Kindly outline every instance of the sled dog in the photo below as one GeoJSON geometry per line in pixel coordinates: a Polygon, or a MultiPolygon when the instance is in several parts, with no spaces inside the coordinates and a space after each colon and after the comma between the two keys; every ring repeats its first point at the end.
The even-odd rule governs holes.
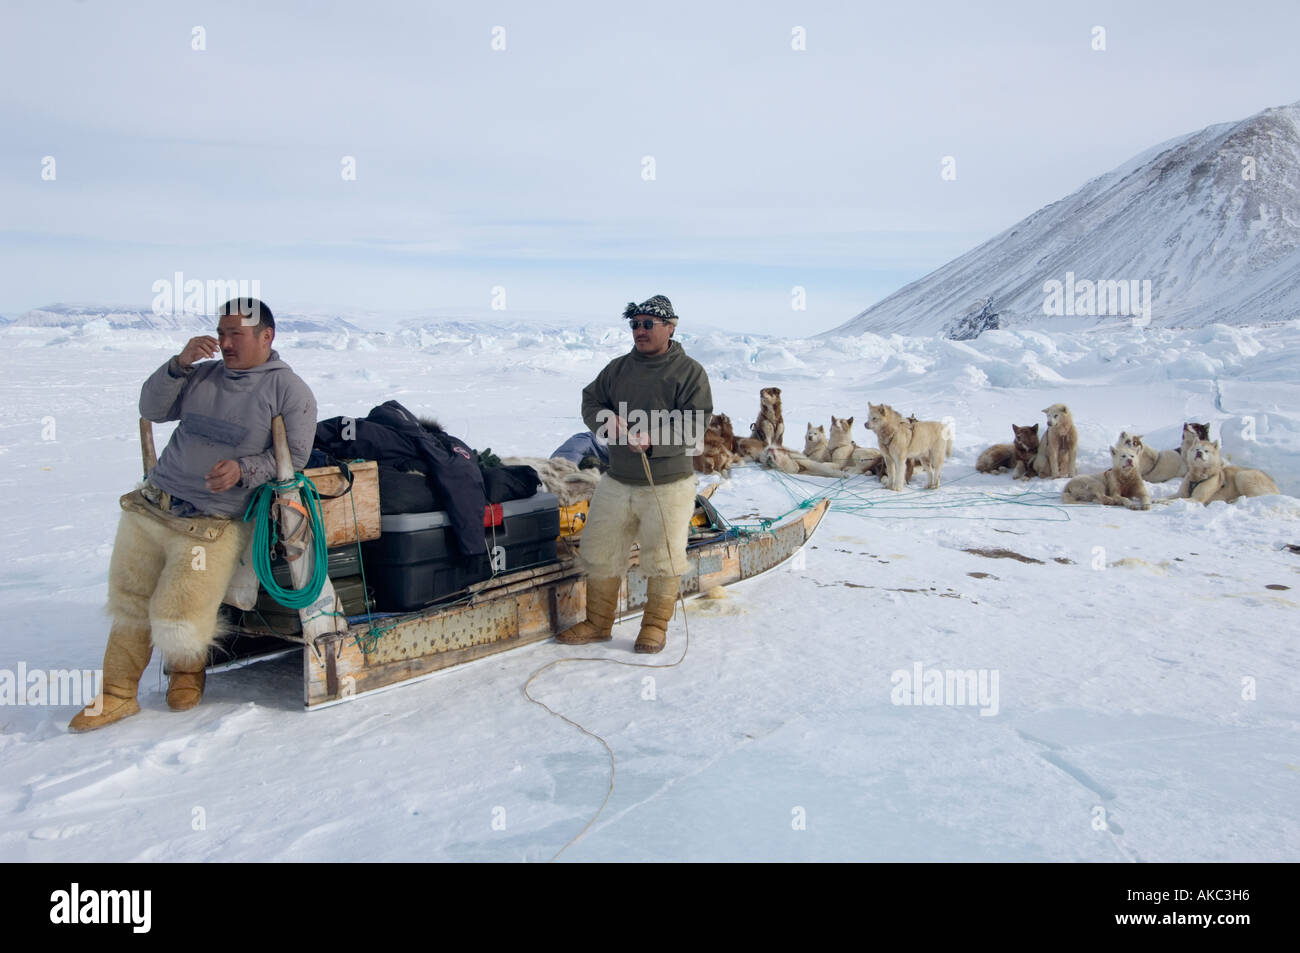
{"type": "Polygon", "coordinates": [[[1033,425],[1023,427],[1016,425],[1012,425],[1014,439],[1015,469],[1013,473],[1013,479],[1028,479],[1037,475],[1035,465],[1040,444],[1038,423],[1033,425]]]}
{"type": "Polygon", "coordinates": [[[751,438],[761,440],[764,446],[782,446],[784,428],[779,387],[767,387],[760,390],[760,409],[758,418],[752,426],[751,438]]]}
{"type": "Polygon", "coordinates": [[[762,466],[793,474],[805,474],[841,478],[845,477],[845,472],[829,463],[812,460],[803,454],[785,447],[764,447],[758,460],[762,466]]]}
{"type": "Polygon", "coordinates": [[[942,423],[937,421],[919,421],[914,418],[904,419],[889,405],[869,404],[868,429],[875,433],[885,462],[885,474],[882,479],[890,490],[901,491],[906,482],[905,472],[908,461],[915,460],[924,467],[929,477],[927,488],[934,489],[939,487],[944,460],[951,451],[951,439],[942,423]]]}
{"type": "Polygon", "coordinates": [[[1070,480],[1063,491],[1062,498],[1064,503],[1080,503],[1095,502],[1107,505],[1122,505],[1132,509],[1150,510],[1151,505],[1149,492],[1140,472],[1139,449],[1128,445],[1118,445],[1110,448],[1112,459],[1112,468],[1100,474],[1077,476],[1070,480]]]}
{"type": "MultiPolygon", "coordinates": [[[[857,473],[879,473],[883,468],[883,456],[878,450],[858,446],[852,439],[853,417],[839,418],[832,416],[830,433],[827,446],[828,462],[843,469],[857,473]]],[[[910,476],[911,468],[907,470],[910,476]]]]}
{"type": "Polygon", "coordinates": [[[1078,475],[1076,462],[1078,438],[1076,428],[1069,409],[1066,405],[1057,403],[1043,410],[1049,424],[1040,440],[1039,449],[1035,459],[1035,470],[1038,475],[1049,479],[1078,475]]]}
{"type": "Polygon", "coordinates": [[[1207,503],[1217,500],[1232,502],[1243,496],[1259,496],[1280,493],[1277,485],[1269,475],[1260,470],[1227,465],[1221,461],[1219,441],[1198,440],[1189,450],[1188,470],[1177,496],[1207,503]]]}
{"type": "Polygon", "coordinates": [[[1117,445],[1131,447],[1137,451],[1141,473],[1144,480],[1150,483],[1163,483],[1180,475],[1179,471],[1185,468],[1181,452],[1176,450],[1158,451],[1144,443],[1142,435],[1131,434],[1126,431],[1121,433],[1117,445]]]}
{"type": "Polygon", "coordinates": [[[744,459],[735,452],[736,440],[732,423],[725,414],[713,414],[705,431],[702,452],[692,458],[693,467],[698,472],[704,474],[718,473],[726,477],[730,467],[744,459]]]}
{"type": "Polygon", "coordinates": [[[803,452],[809,459],[819,462],[824,462],[828,459],[827,439],[825,427],[820,425],[815,427],[809,422],[806,429],[805,446],[803,452]]]}
{"type": "Polygon", "coordinates": [[[998,473],[1005,469],[1012,469],[1016,464],[1015,443],[1004,443],[991,445],[982,452],[976,461],[976,471],[983,473],[998,473]]]}

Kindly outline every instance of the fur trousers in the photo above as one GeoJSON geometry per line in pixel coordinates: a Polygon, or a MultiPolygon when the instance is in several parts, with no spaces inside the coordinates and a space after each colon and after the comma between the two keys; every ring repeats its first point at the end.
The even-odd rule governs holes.
{"type": "Polygon", "coordinates": [[[633,540],[639,543],[640,571],[647,576],[679,576],[686,568],[686,546],[695,505],[696,485],[694,475],[655,487],[623,483],[606,474],[600,480],[591,499],[588,516],[580,538],[579,559],[588,576],[595,578],[621,577],[627,571],[629,553],[633,540]],[[665,546],[664,526],[660,516],[660,505],[668,527],[668,550],[665,546]]]}
{"type": "Polygon", "coordinates": [[[169,667],[189,670],[206,663],[208,650],[216,635],[218,609],[253,531],[253,524],[231,519],[219,539],[203,540],[188,536],[144,515],[129,510],[122,512],[110,562],[107,611],[116,625],[149,630],[152,644],[161,652],[169,667]]]}

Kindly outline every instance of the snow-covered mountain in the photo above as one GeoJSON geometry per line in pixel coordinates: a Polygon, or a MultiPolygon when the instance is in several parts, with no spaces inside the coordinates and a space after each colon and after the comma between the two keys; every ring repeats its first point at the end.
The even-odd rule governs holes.
{"type": "Polygon", "coordinates": [[[987,328],[1032,324],[1058,329],[1122,321],[1119,292],[1150,290],[1150,325],[1196,327],[1212,324],[1257,324],[1300,317],[1300,102],[1265,110],[1243,121],[1218,124],[1154,147],[1031,216],[932,273],[902,288],[827,334],[897,333],[967,338],[987,328]],[[1060,282],[1059,293],[1053,296],[1049,282],[1060,282]],[[1096,282],[1125,283],[1098,289],[1096,282]]]}

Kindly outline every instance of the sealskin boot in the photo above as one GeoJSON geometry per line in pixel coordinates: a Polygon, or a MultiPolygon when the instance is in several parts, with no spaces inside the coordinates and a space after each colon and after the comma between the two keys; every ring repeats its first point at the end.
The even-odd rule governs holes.
{"type": "Polygon", "coordinates": [[[679,576],[663,576],[648,578],[646,604],[644,608],[640,631],[634,647],[635,652],[646,654],[659,653],[666,645],[666,632],[668,624],[672,617],[678,594],[679,576]]]}
{"type": "Polygon", "coordinates": [[[174,711],[184,711],[195,707],[200,701],[203,695],[206,675],[205,662],[199,662],[196,671],[191,667],[183,669],[174,666],[169,674],[169,684],[166,696],[168,706],[174,711]]]}
{"type": "Polygon", "coordinates": [[[75,732],[91,731],[114,723],[139,712],[137,694],[139,681],[151,658],[152,648],[148,626],[140,627],[114,623],[111,628],[103,663],[102,693],[70,721],[69,730],[75,732]]]}
{"type": "Polygon", "coordinates": [[[617,615],[618,597],[621,585],[621,577],[605,578],[587,578],[586,595],[587,618],[572,627],[556,635],[556,641],[565,644],[583,644],[610,640],[612,636],[612,626],[617,615]]]}

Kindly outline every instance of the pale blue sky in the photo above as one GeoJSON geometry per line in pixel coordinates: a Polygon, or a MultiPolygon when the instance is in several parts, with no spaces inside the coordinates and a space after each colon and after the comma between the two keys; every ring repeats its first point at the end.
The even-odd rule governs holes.
{"type": "Polygon", "coordinates": [[[1206,2],[838,3],[148,3],[3,0],[0,37],[0,315],[58,301],[148,306],[154,280],[172,276],[257,279],[274,309],[484,309],[494,285],[504,285],[510,309],[618,316],[625,301],[666,293],[686,320],[748,330],[811,334],[837,325],[873,302],[1160,141],[1300,98],[1294,48],[1300,17],[1296,1],[1233,5],[1206,2]],[[790,310],[793,285],[807,288],[808,311],[790,310]],[[957,181],[941,180],[940,160],[956,157],[957,181]],[[356,157],[357,181],[342,180],[341,157],[356,157]],[[794,26],[806,28],[807,51],[790,49],[794,26]],[[1095,25],[1107,29],[1104,53],[1089,46],[1095,25]],[[206,51],[190,49],[195,25],[206,29],[206,51]],[[40,163],[53,155],[58,178],[43,182],[40,163]],[[493,26],[505,27],[506,50],[491,50],[493,26]],[[645,155],[656,158],[656,181],[641,178],[645,155]]]}

